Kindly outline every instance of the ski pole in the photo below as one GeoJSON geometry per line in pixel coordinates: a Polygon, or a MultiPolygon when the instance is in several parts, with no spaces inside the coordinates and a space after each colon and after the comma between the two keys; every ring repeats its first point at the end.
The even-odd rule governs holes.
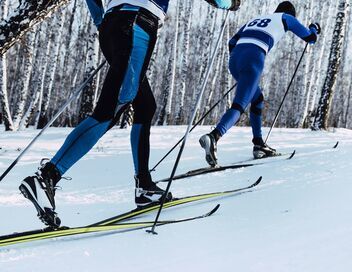
{"type": "MultiPolygon", "coordinates": [[[[214,105],[194,124],[190,130],[190,132],[192,132],[194,128],[198,126],[209,114],[229,93],[237,86],[237,83],[235,83],[214,105]]],[[[183,141],[184,137],[184,135],[166,154],[162,157],[150,171],[150,172],[155,171],[156,168],[176,147],[183,141]]]]}
{"type": "Polygon", "coordinates": [[[73,100],[77,98],[82,91],[86,86],[100,70],[104,65],[105,65],[106,61],[105,59],[96,69],[76,90],[73,94],[60,109],[46,125],[35,137],[19,155],[5,171],[1,176],[0,179],[0,183],[3,179],[19,161],[22,157],[38,139],[44,132],[47,128],[51,126],[53,123],[61,114],[73,100]]]}
{"type": "Polygon", "coordinates": [[[178,165],[184,149],[191,127],[196,115],[197,110],[200,105],[201,99],[205,90],[210,73],[212,67],[219,47],[221,39],[223,35],[226,25],[229,13],[229,11],[226,11],[226,15],[220,31],[218,39],[208,67],[205,78],[202,85],[201,90],[198,96],[195,108],[191,117],[185,134],[183,138],[182,144],[179,151],[171,173],[165,192],[163,196],[153,225],[151,230],[147,230],[148,233],[157,234],[155,231],[156,226],[168,193],[172,183],[173,178],[177,169],[178,165]]]}
{"type": "Polygon", "coordinates": [[[266,144],[269,137],[271,134],[272,130],[276,123],[279,115],[282,109],[283,104],[285,100],[291,86],[295,77],[299,67],[301,63],[308,46],[308,43],[306,43],[306,45],[303,51],[298,63],[296,67],[293,75],[285,93],[280,105],[273,122],[271,126],[269,131],[265,140],[265,142],[266,144]]]}

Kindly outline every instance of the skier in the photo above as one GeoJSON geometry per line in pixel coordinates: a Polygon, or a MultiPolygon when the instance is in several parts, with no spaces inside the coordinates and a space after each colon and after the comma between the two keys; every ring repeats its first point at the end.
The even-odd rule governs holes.
{"type": "MultiPolygon", "coordinates": [[[[38,217],[46,224],[53,227],[58,227],[61,222],[55,211],[55,191],[58,183],[67,170],[90,150],[96,143],[116,122],[127,107],[132,103],[134,110],[134,119],[131,134],[131,143],[133,159],[135,170],[135,204],[140,207],[159,202],[165,191],[157,186],[152,180],[148,167],[149,155],[149,140],[151,123],[156,107],[154,97],[145,74],[156,42],[158,27],[165,17],[168,8],[169,0],[110,0],[107,4],[107,9],[105,13],[101,0],[86,0],[92,18],[99,31],[99,40],[102,51],[110,66],[104,82],[101,94],[93,114],[78,125],[68,136],[63,145],[52,159],[44,164],[43,159],[39,170],[35,175],[26,177],[22,182],[19,188],[22,194],[33,203],[38,213],[38,217]]],[[[240,0],[205,0],[219,9],[238,10],[240,0]]],[[[173,199],[170,192],[166,197],[166,201],[173,199]]]]}
{"type": "Polygon", "coordinates": [[[310,24],[307,30],[296,18],[296,13],[294,5],[288,1],[281,2],[273,14],[265,15],[256,17],[243,26],[229,42],[230,57],[229,62],[229,70],[238,83],[237,91],[230,109],[224,114],[214,130],[209,133],[202,136],[199,140],[201,146],[205,151],[205,158],[209,165],[213,167],[217,165],[217,142],[233,125],[237,123],[241,115],[250,103],[250,121],[252,129],[253,137],[252,141],[254,145],[253,150],[253,154],[256,159],[265,157],[278,155],[275,149],[271,148],[263,141],[262,136],[261,124],[262,120],[262,111],[264,99],[262,92],[258,85],[264,67],[264,63],[266,55],[280,39],[284,36],[285,32],[290,31],[308,43],[314,44],[321,30],[318,23],[310,24]]]}

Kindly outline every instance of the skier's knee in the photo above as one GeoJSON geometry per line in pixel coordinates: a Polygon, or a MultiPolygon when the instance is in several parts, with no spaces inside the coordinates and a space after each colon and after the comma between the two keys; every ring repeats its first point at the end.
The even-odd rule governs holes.
{"type": "Polygon", "coordinates": [[[244,109],[241,105],[237,103],[233,103],[231,107],[231,109],[238,110],[242,115],[244,113],[244,109]]]}
{"type": "Polygon", "coordinates": [[[253,113],[257,115],[261,115],[262,113],[262,111],[264,103],[264,98],[263,94],[260,94],[260,95],[256,100],[252,101],[250,109],[251,113],[253,113]]]}
{"type": "Polygon", "coordinates": [[[251,105],[250,112],[257,115],[262,115],[262,109],[257,107],[255,106],[257,105],[251,105]]]}
{"type": "Polygon", "coordinates": [[[156,110],[156,104],[154,99],[153,101],[148,104],[147,107],[146,107],[142,109],[138,107],[139,108],[133,109],[135,110],[133,123],[138,124],[144,124],[151,123],[152,120],[156,110]]]}
{"type": "Polygon", "coordinates": [[[102,110],[97,108],[96,109],[91,116],[93,118],[99,122],[105,122],[113,119],[114,116],[112,112],[106,110],[102,110]]]}

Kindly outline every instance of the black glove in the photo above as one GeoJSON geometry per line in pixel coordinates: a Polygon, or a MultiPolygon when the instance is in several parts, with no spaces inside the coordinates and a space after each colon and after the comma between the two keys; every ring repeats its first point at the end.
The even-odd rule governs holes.
{"type": "Polygon", "coordinates": [[[239,9],[241,4],[241,0],[232,0],[232,7],[228,10],[235,11],[239,9]]]}
{"type": "Polygon", "coordinates": [[[319,24],[320,23],[311,23],[309,26],[309,28],[315,28],[317,32],[317,34],[320,34],[321,32],[321,28],[319,24]]]}

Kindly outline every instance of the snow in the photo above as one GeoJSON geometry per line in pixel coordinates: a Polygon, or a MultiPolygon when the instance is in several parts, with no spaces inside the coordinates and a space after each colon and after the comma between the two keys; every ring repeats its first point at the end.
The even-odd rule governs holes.
{"type": "MultiPolygon", "coordinates": [[[[302,129],[274,129],[269,144],[283,152],[290,152],[295,149],[297,153],[291,161],[282,160],[270,164],[209,174],[188,179],[174,181],[171,188],[175,196],[182,196],[233,189],[248,185],[262,175],[264,180],[257,188],[246,193],[168,209],[162,213],[161,220],[182,218],[205,213],[217,204],[221,204],[219,211],[209,218],[156,228],[159,234],[155,237],[142,230],[124,233],[114,233],[60,238],[0,248],[0,271],[154,271],[310,271],[352,271],[352,215],[351,195],[352,189],[351,176],[352,130],[336,129],[329,132],[314,132],[302,129]],[[341,142],[336,150],[331,148],[337,141],[341,142]]],[[[133,196],[134,192],[133,169],[128,130],[112,129],[91,151],[66,174],[73,180],[59,182],[63,189],[57,193],[57,209],[64,225],[79,226],[92,223],[134,208],[133,196]]],[[[53,155],[71,129],[65,128],[51,128],[0,184],[0,212],[1,220],[0,235],[42,227],[31,204],[20,195],[17,188],[22,178],[33,173],[38,166],[41,158],[53,155]]],[[[219,143],[218,149],[219,161],[222,165],[251,158],[251,128],[234,128],[219,143]]],[[[29,129],[21,132],[1,132],[0,137],[0,174],[39,131],[29,129]]],[[[151,167],[183,136],[185,126],[153,127],[151,133],[151,167]]],[[[203,152],[198,143],[198,137],[209,131],[211,127],[199,127],[191,134],[177,172],[181,173],[196,168],[206,166],[203,152]]],[[[173,154],[153,172],[154,179],[161,179],[170,175],[176,154],[173,154]]],[[[134,219],[140,221],[154,220],[155,213],[134,219]]]]}

